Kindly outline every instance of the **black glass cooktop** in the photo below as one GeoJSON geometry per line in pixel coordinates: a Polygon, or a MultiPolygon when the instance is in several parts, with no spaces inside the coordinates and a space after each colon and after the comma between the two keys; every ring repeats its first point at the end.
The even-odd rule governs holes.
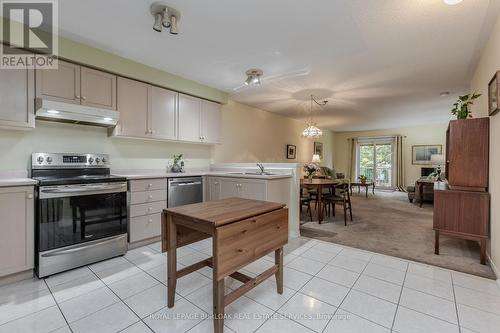
{"type": "Polygon", "coordinates": [[[109,169],[61,169],[59,170],[32,170],[32,178],[38,181],[40,186],[57,185],[84,184],[107,182],[118,182],[128,180],[124,177],[109,175],[109,169]]]}

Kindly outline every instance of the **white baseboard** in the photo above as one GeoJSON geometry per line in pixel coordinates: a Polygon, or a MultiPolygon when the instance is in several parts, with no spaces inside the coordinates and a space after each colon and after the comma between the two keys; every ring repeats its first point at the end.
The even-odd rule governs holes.
{"type": "Polygon", "coordinates": [[[487,258],[492,269],[497,278],[496,281],[500,288],[500,273],[499,269],[498,269],[493,261],[492,261],[489,253],[487,253],[487,258]]]}

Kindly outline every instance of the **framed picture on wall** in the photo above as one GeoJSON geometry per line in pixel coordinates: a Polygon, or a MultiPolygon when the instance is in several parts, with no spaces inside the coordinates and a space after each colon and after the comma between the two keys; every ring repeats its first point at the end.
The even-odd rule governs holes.
{"type": "Polygon", "coordinates": [[[314,142],[314,154],[315,154],[319,155],[320,159],[323,159],[323,143],[321,142],[314,142]]]}
{"type": "Polygon", "coordinates": [[[296,159],[296,146],[294,145],[288,144],[286,150],[286,158],[289,159],[296,159]]]}
{"type": "Polygon", "coordinates": [[[442,154],[442,145],[412,145],[412,164],[417,165],[431,165],[431,155],[442,154]]]}
{"type": "Polygon", "coordinates": [[[498,71],[495,75],[490,82],[488,86],[488,105],[489,115],[492,116],[497,113],[500,109],[500,71],[498,71]]]}

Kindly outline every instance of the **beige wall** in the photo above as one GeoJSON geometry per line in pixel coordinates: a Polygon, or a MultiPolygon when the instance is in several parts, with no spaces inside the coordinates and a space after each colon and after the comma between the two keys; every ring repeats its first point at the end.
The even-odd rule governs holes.
{"type": "MultiPolygon", "coordinates": [[[[301,134],[306,124],[302,122],[231,101],[222,107],[222,144],[214,147],[213,152],[213,159],[215,163],[237,162],[245,163],[264,162],[280,162],[303,163],[311,160],[313,152],[313,140],[302,138],[301,134]],[[286,160],[285,153],[287,144],[297,145],[297,160],[286,160]]],[[[317,141],[323,142],[324,153],[322,165],[331,166],[332,162],[333,134],[329,131],[324,131],[323,137],[317,141]]]]}
{"type": "Polygon", "coordinates": [[[173,154],[184,153],[187,168],[205,168],[209,166],[211,159],[209,146],[201,145],[114,138],[108,138],[106,128],[79,125],[37,121],[35,129],[30,131],[10,131],[0,129],[0,155],[2,159],[0,166],[0,171],[13,170],[25,170],[29,168],[31,152],[87,152],[106,153],[110,154],[113,169],[165,169],[173,154]]]}
{"type": "Polygon", "coordinates": [[[333,161],[336,172],[344,172],[347,176],[349,169],[349,147],[348,138],[359,137],[371,137],[382,136],[401,135],[405,136],[403,143],[403,150],[405,165],[405,185],[413,184],[415,180],[420,177],[420,170],[422,166],[412,164],[412,145],[429,144],[443,144],[443,153],[445,150],[447,124],[434,124],[422,127],[413,127],[381,130],[350,132],[338,132],[334,133],[333,161]]]}
{"type": "MultiPolygon", "coordinates": [[[[488,251],[497,270],[497,275],[500,268],[500,176],[499,172],[500,168],[500,113],[490,118],[490,182],[489,186],[491,195],[491,209],[490,242],[488,251]]],[[[475,91],[484,95],[474,104],[473,111],[475,117],[484,117],[488,115],[488,111],[487,92],[488,84],[495,72],[500,70],[500,16],[497,20],[495,27],[484,50],[471,82],[471,91],[475,91]]]]}

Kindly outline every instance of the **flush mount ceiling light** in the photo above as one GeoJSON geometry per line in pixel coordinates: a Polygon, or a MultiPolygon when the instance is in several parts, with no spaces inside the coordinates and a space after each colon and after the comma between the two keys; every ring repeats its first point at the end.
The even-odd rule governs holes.
{"type": "Polygon", "coordinates": [[[158,32],[162,32],[163,28],[170,28],[170,34],[178,35],[178,28],[177,24],[180,19],[180,12],[174,8],[171,7],[162,2],[155,2],[150,6],[150,11],[154,18],[153,30],[158,32]]]}
{"type": "Polygon", "coordinates": [[[444,0],[445,3],[449,5],[455,5],[463,1],[464,0],[444,0]]]}
{"type": "Polygon", "coordinates": [[[261,78],[263,74],[263,71],[259,69],[251,69],[247,71],[246,72],[247,78],[244,83],[246,85],[260,85],[261,83],[261,78]]]}
{"type": "Polygon", "coordinates": [[[306,128],[304,129],[302,133],[302,137],[303,137],[311,139],[316,139],[321,137],[323,133],[321,129],[317,127],[315,121],[314,123],[313,114],[313,103],[321,107],[326,105],[328,102],[328,100],[318,101],[312,94],[310,97],[310,118],[308,122],[306,124],[306,128]]]}

